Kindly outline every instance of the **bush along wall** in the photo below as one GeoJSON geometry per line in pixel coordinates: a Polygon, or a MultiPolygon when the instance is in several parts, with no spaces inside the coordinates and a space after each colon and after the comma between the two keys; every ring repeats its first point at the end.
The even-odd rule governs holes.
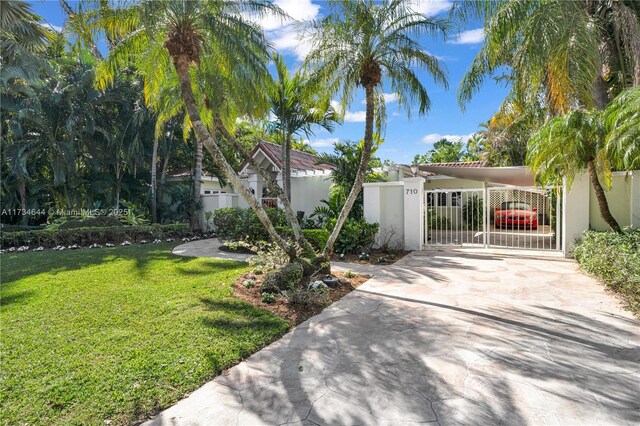
{"type": "Polygon", "coordinates": [[[171,225],[145,225],[125,226],[91,227],[51,230],[45,229],[41,230],[0,233],[0,247],[4,249],[9,247],[30,246],[54,247],[60,245],[74,245],[85,246],[93,244],[105,244],[109,243],[116,244],[128,241],[133,243],[146,240],[151,242],[155,239],[176,239],[195,236],[187,224],[173,224],[171,225]]]}
{"type": "Polygon", "coordinates": [[[621,295],[629,307],[636,315],[640,315],[640,229],[619,234],[614,232],[606,232],[586,231],[574,249],[573,256],[579,263],[582,269],[602,280],[606,286],[621,295]]]}
{"type": "MultiPolygon", "coordinates": [[[[252,244],[261,241],[269,240],[269,235],[255,214],[252,209],[232,208],[223,208],[214,211],[212,217],[215,232],[218,237],[223,239],[237,241],[245,241],[252,244]]],[[[284,213],[281,209],[273,208],[267,208],[266,211],[272,222],[275,227],[284,227],[287,223],[284,213]]]]}

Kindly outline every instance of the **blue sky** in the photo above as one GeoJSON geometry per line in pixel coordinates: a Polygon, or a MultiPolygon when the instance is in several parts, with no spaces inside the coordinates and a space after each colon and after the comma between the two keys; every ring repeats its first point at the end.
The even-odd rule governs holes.
{"type": "MultiPolygon", "coordinates": [[[[456,91],[458,85],[482,43],[481,22],[471,22],[465,28],[453,29],[447,41],[440,38],[422,37],[421,42],[425,50],[441,59],[448,72],[449,90],[439,87],[425,74],[418,74],[428,91],[432,104],[431,109],[424,118],[415,114],[408,120],[406,112],[398,109],[392,93],[388,94],[387,113],[388,119],[384,136],[385,141],[377,153],[380,158],[406,164],[410,163],[415,154],[424,153],[441,137],[446,136],[453,139],[465,139],[479,129],[479,123],[487,121],[499,107],[508,89],[489,78],[463,112],[457,104],[456,91]]],[[[331,133],[319,128],[309,139],[309,143],[319,151],[330,151],[334,142],[343,139],[360,140],[364,132],[364,92],[360,91],[346,110],[344,123],[331,133]]],[[[309,45],[299,38],[294,26],[276,19],[265,18],[260,22],[269,38],[279,52],[284,55],[288,65],[294,70],[302,63],[309,45]]],[[[289,15],[298,20],[308,20],[321,17],[326,11],[326,2],[317,0],[275,0],[289,15]]],[[[65,16],[57,0],[41,1],[32,1],[33,10],[40,15],[52,26],[61,28],[64,24],[65,16]]],[[[449,0],[413,0],[415,9],[429,16],[437,16],[445,12],[451,4],[449,0]]]]}

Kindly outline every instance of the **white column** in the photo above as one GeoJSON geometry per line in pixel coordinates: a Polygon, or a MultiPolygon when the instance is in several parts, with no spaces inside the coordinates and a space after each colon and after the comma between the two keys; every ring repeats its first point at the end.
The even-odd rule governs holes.
{"type": "Polygon", "coordinates": [[[421,250],[424,243],[424,184],[425,180],[421,177],[404,178],[404,238],[406,250],[421,250]]]}
{"type": "Polygon", "coordinates": [[[563,208],[562,217],[563,229],[562,241],[563,255],[569,258],[575,242],[589,226],[590,183],[587,174],[576,176],[570,190],[567,189],[566,178],[563,187],[563,208]]]}
{"type": "Polygon", "coordinates": [[[631,174],[630,178],[631,183],[630,194],[630,225],[635,229],[640,229],[640,170],[636,170],[629,173],[631,174]]]}

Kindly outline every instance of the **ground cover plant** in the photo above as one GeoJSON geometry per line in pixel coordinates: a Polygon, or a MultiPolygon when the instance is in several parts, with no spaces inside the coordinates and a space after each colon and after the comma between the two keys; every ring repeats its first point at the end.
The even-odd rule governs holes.
{"type": "Polygon", "coordinates": [[[630,310],[640,317],[640,230],[621,233],[589,231],[584,233],[580,241],[575,247],[573,254],[583,270],[595,276],[604,282],[607,287],[620,295],[630,310]]]}
{"type": "Polygon", "coordinates": [[[71,251],[11,254],[1,254],[2,280],[0,307],[2,375],[0,379],[0,417],[4,424],[132,424],[144,419],[171,405],[219,373],[282,335],[290,327],[285,321],[233,297],[233,285],[237,277],[249,270],[245,263],[213,259],[175,257],[171,253],[172,243],[71,251]]]}

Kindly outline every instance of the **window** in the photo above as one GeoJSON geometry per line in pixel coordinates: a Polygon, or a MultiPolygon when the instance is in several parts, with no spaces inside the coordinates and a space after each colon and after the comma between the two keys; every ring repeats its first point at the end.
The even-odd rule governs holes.
{"type": "Polygon", "coordinates": [[[429,207],[433,207],[435,204],[435,194],[433,193],[428,193],[427,196],[427,206],[429,207]]]}
{"type": "Polygon", "coordinates": [[[454,206],[461,206],[461,193],[460,191],[456,191],[451,193],[451,205],[454,206]]]}
{"type": "Polygon", "coordinates": [[[206,190],[205,189],[204,194],[207,195],[211,194],[211,191],[210,190],[206,190]]]}
{"type": "Polygon", "coordinates": [[[438,193],[438,206],[446,206],[447,204],[447,193],[445,192],[440,192],[442,193],[438,193]]]}

